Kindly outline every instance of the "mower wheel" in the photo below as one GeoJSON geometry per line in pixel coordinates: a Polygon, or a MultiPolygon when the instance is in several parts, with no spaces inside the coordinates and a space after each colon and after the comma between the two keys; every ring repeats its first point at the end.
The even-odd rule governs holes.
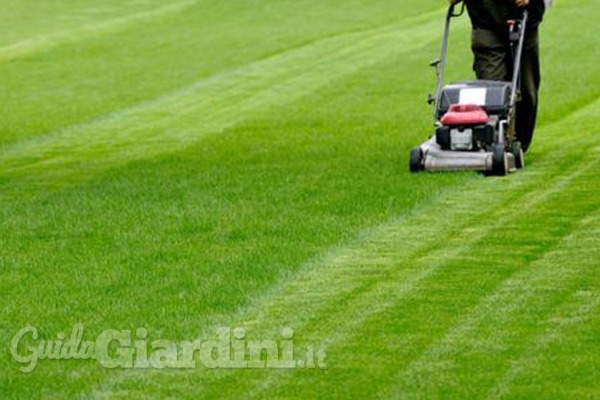
{"type": "Polygon", "coordinates": [[[518,141],[517,141],[513,143],[511,151],[514,157],[515,161],[515,166],[517,169],[521,169],[525,166],[525,162],[524,153],[520,142],[518,141]]]}
{"type": "Polygon", "coordinates": [[[415,148],[411,149],[410,156],[410,171],[413,172],[418,172],[423,170],[423,153],[421,148],[419,147],[413,147],[415,148]]]}
{"type": "Polygon", "coordinates": [[[494,145],[493,149],[492,160],[492,175],[501,176],[506,176],[509,170],[508,161],[508,156],[503,147],[494,145]]]}

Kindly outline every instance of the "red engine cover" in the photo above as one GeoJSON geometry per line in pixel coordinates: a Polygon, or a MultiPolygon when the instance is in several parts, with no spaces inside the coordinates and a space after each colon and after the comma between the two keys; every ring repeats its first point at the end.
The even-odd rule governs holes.
{"type": "Polygon", "coordinates": [[[488,120],[488,116],[485,110],[478,105],[466,104],[453,104],[441,119],[441,123],[447,126],[470,125],[485,124],[488,120]]]}

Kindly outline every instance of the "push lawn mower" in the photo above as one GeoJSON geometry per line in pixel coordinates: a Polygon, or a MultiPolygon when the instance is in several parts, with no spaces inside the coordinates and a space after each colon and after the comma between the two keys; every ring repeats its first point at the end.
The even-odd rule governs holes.
{"type": "Polygon", "coordinates": [[[524,154],[515,134],[515,123],[516,103],[520,95],[518,89],[519,83],[520,63],[523,47],[528,14],[525,9],[521,18],[508,23],[510,43],[514,62],[512,81],[474,80],[443,85],[448,39],[451,19],[463,15],[465,7],[463,2],[460,11],[455,11],[456,4],[452,4],[447,12],[442,42],[440,59],[430,63],[436,69],[437,81],[435,95],[429,97],[428,102],[434,105],[434,120],[435,134],[428,140],[419,146],[412,149],[410,155],[410,171],[457,171],[466,170],[481,171],[490,175],[505,175],[509,172],[524,167],[524,154]]]}

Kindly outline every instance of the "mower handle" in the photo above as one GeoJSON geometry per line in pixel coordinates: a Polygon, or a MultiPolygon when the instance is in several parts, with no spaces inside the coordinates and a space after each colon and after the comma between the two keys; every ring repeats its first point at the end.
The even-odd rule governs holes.
{"type": "Polygon", "coordinates": [[[521,61],[528,19],[528,10],[524,9],[522,14],[522,18],[520,22],[519,30],[517,40],[516,48],[514,49],[513,60],[513,66],[512,87],[510,99],[510,105],[512,110],[516,104],[517,90],[520,80],[520,73],[521,61]]]}
{"type": "MultiPolygon", "coordinates": [[[[428,99],[429,104],[434,103],[434,121],[437,121],[437,113],[441,99],[441,93],[443,85],[450,24],[451,18],[460,17],[464,13],[465,3],[463,0],[459,0],[450,4],[446,16],[442,42],[440,58],[429,64],[436,69],[437,80],[435,94],[433,97],[429,94],[428,99]],[[458,3],[462,3],[459,11],[455,13],[455,7],[458,3]]],[[[520,75],[520,63],[522,55],[524,40],[528,19],[528,10],[523,8],[521,19],[514,22],[519,25],[519,34],[516,43],[513,64],[512,88],[510,96],[510,108],[513,109],[516,103],[517,91],[520,75]]]]}
{"type": "Polygon", "coordinates": [[[434,121],[436,120],[436,116],[439,106],[444,76],[447,49],[449,34],[450,22],[452,18],[459,17],[464,13],[465,5],[464,0],[459,0],[451,3],[446,14],[441,50],[439,59],[430,63],[430,65],[436,69],[436,74],[437,78],[435,94],[434,97],[429,96],[428,100],[429,104],[434,103],[434,121]],[[455,7],[458,3],[462,3],[460,10],[461,11],[455,12],[455,7]]]}

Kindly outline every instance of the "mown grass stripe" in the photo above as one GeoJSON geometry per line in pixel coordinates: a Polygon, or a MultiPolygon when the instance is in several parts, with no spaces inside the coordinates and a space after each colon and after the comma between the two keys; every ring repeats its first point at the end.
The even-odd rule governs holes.
{"type": "MultiPolygon", "coordinates": [[[[541,334],[531,339],[528,344],[523,346],[524,350],[518,359],[512,361],[504,374],[490,390],[487,397],[491,399],[503,398],[513,390],[512,384],[521,376],[528,375],[535,375],[541,364],[547,362],[544,358],[553,345],[562,346],[561,340],[566,332],[573,327],[588,323],[598,313],[597,309],[600,305],[600,298],[598,294],[598,282],[593,280],[585,280],[586,274],[591,274],[600,267],[600,213],[595,213],[582,220],[574,233],[564,239],[561,246],[536,263],[541,269],[545,264],[554,270],[555,275],[562,274],[537,286],[547,290],[554,287],[558,281],[561,287],[567,286],[576,278],[581,282],[579,286],[571,285],[572,294],[543,321],[545,329],[541,334]]],[[[574,359],[579,354],[573,354],[574,359]]]]}
{"type": "Polygon", "coordinates": [[[549,320],[547,329],[540,335],[531,340],[527,346],[527,350],[523,353],[519,359],[511,361],[510,367],[504,375],[490,391],[487,398],[491,400],[504,398],[513,391],[513,384],[520,376],[529,375],[534,375],[539,368],[539,365],[543,360],[545,354],[552,345],[560,341],[565,332],[574,326],[588,323],[600,310],[600,298],[597,293],[593,293],[588,291],[577,291],[572,296],[569,302],[563,305],[553,313],[549,320]]]}
{"type": "Polygon", "coordinates": [[[207,134],[221,132],[251,116],[253,112],[296,100],[335,80],[388,58],[409,52],[423,45],[435,37],[437,23],[432,23],[429,14],[408,20],[402,27],[390,26],[370,31],[329,38],[295,50],[199,81],[191,86],[155,100],[113,114],[103,119],[8,147],[0,156],[0,168],[5,178],[17,178],[28,186],[66,180],[72,175],[81,175],[81,168],[89,170],[108,168],[129,161],[180,150],[207,134]]]}
{"type": "Polygon", "coordinates": [[[83,41],[97,35],[115,32],[126,28],[134,23],[145,22],[152,19],[158,18],[171,13],[179,12],[197,3],[197,0],[184,0],[153,9],[119,17],[104,21],[86,24],[74,29],[56,32],[42,36],[25,39],[18,42],[0,47],[0,62],[4,62],[32,54],[37,52],[50,50],[54,47],[67,43],[79,41],[83,41]]]}
{"type": "MultiPolygon", "coordinates": [[[[562,239],[559,244],[535,261],[506,280],[492,293],[484,297],[477,307],[451,328],[439,342],[431,346],[419,357],[414,360],[396,377],[397,385],[394,389],[388,388],[381,394],[380,398],[419,398],[431,396],[443,388],[447,389],[457,385],[457,364],[460,355],[487,354],[489,358],[503,359],[506,348],[513,346],[522,346],[526,352],[530,351],[526,343],[513,344],[511,340],[517,335],[527,338],[524,332],[514,332],[507,328],[509,324],[518,325],[519,319],[531,312],[534,307],[540,308],[540,303],[551,303],[555,297],[563,296],[565,292],[571,294],[578,291],[577,285],[589,271],[597,268],[597,260],[583,264],[573,264],[570,260],[587,246],[581,246],[580,237],[588,234],[589,224],[585,222],[576,227],[570,235],[562,239]]],[[[558,335],[558,331],[552,330],[530,340],[533,341],[550,341],[558,335]]],[[[509,383],[518,374],[516,370],[508,373],[498,384],[505,391],[509,383]]],[[[541,320],[545,315],[537,314],[541,320]]],[[[587,178],[592,177],[588,170],[587,178]]]]}

